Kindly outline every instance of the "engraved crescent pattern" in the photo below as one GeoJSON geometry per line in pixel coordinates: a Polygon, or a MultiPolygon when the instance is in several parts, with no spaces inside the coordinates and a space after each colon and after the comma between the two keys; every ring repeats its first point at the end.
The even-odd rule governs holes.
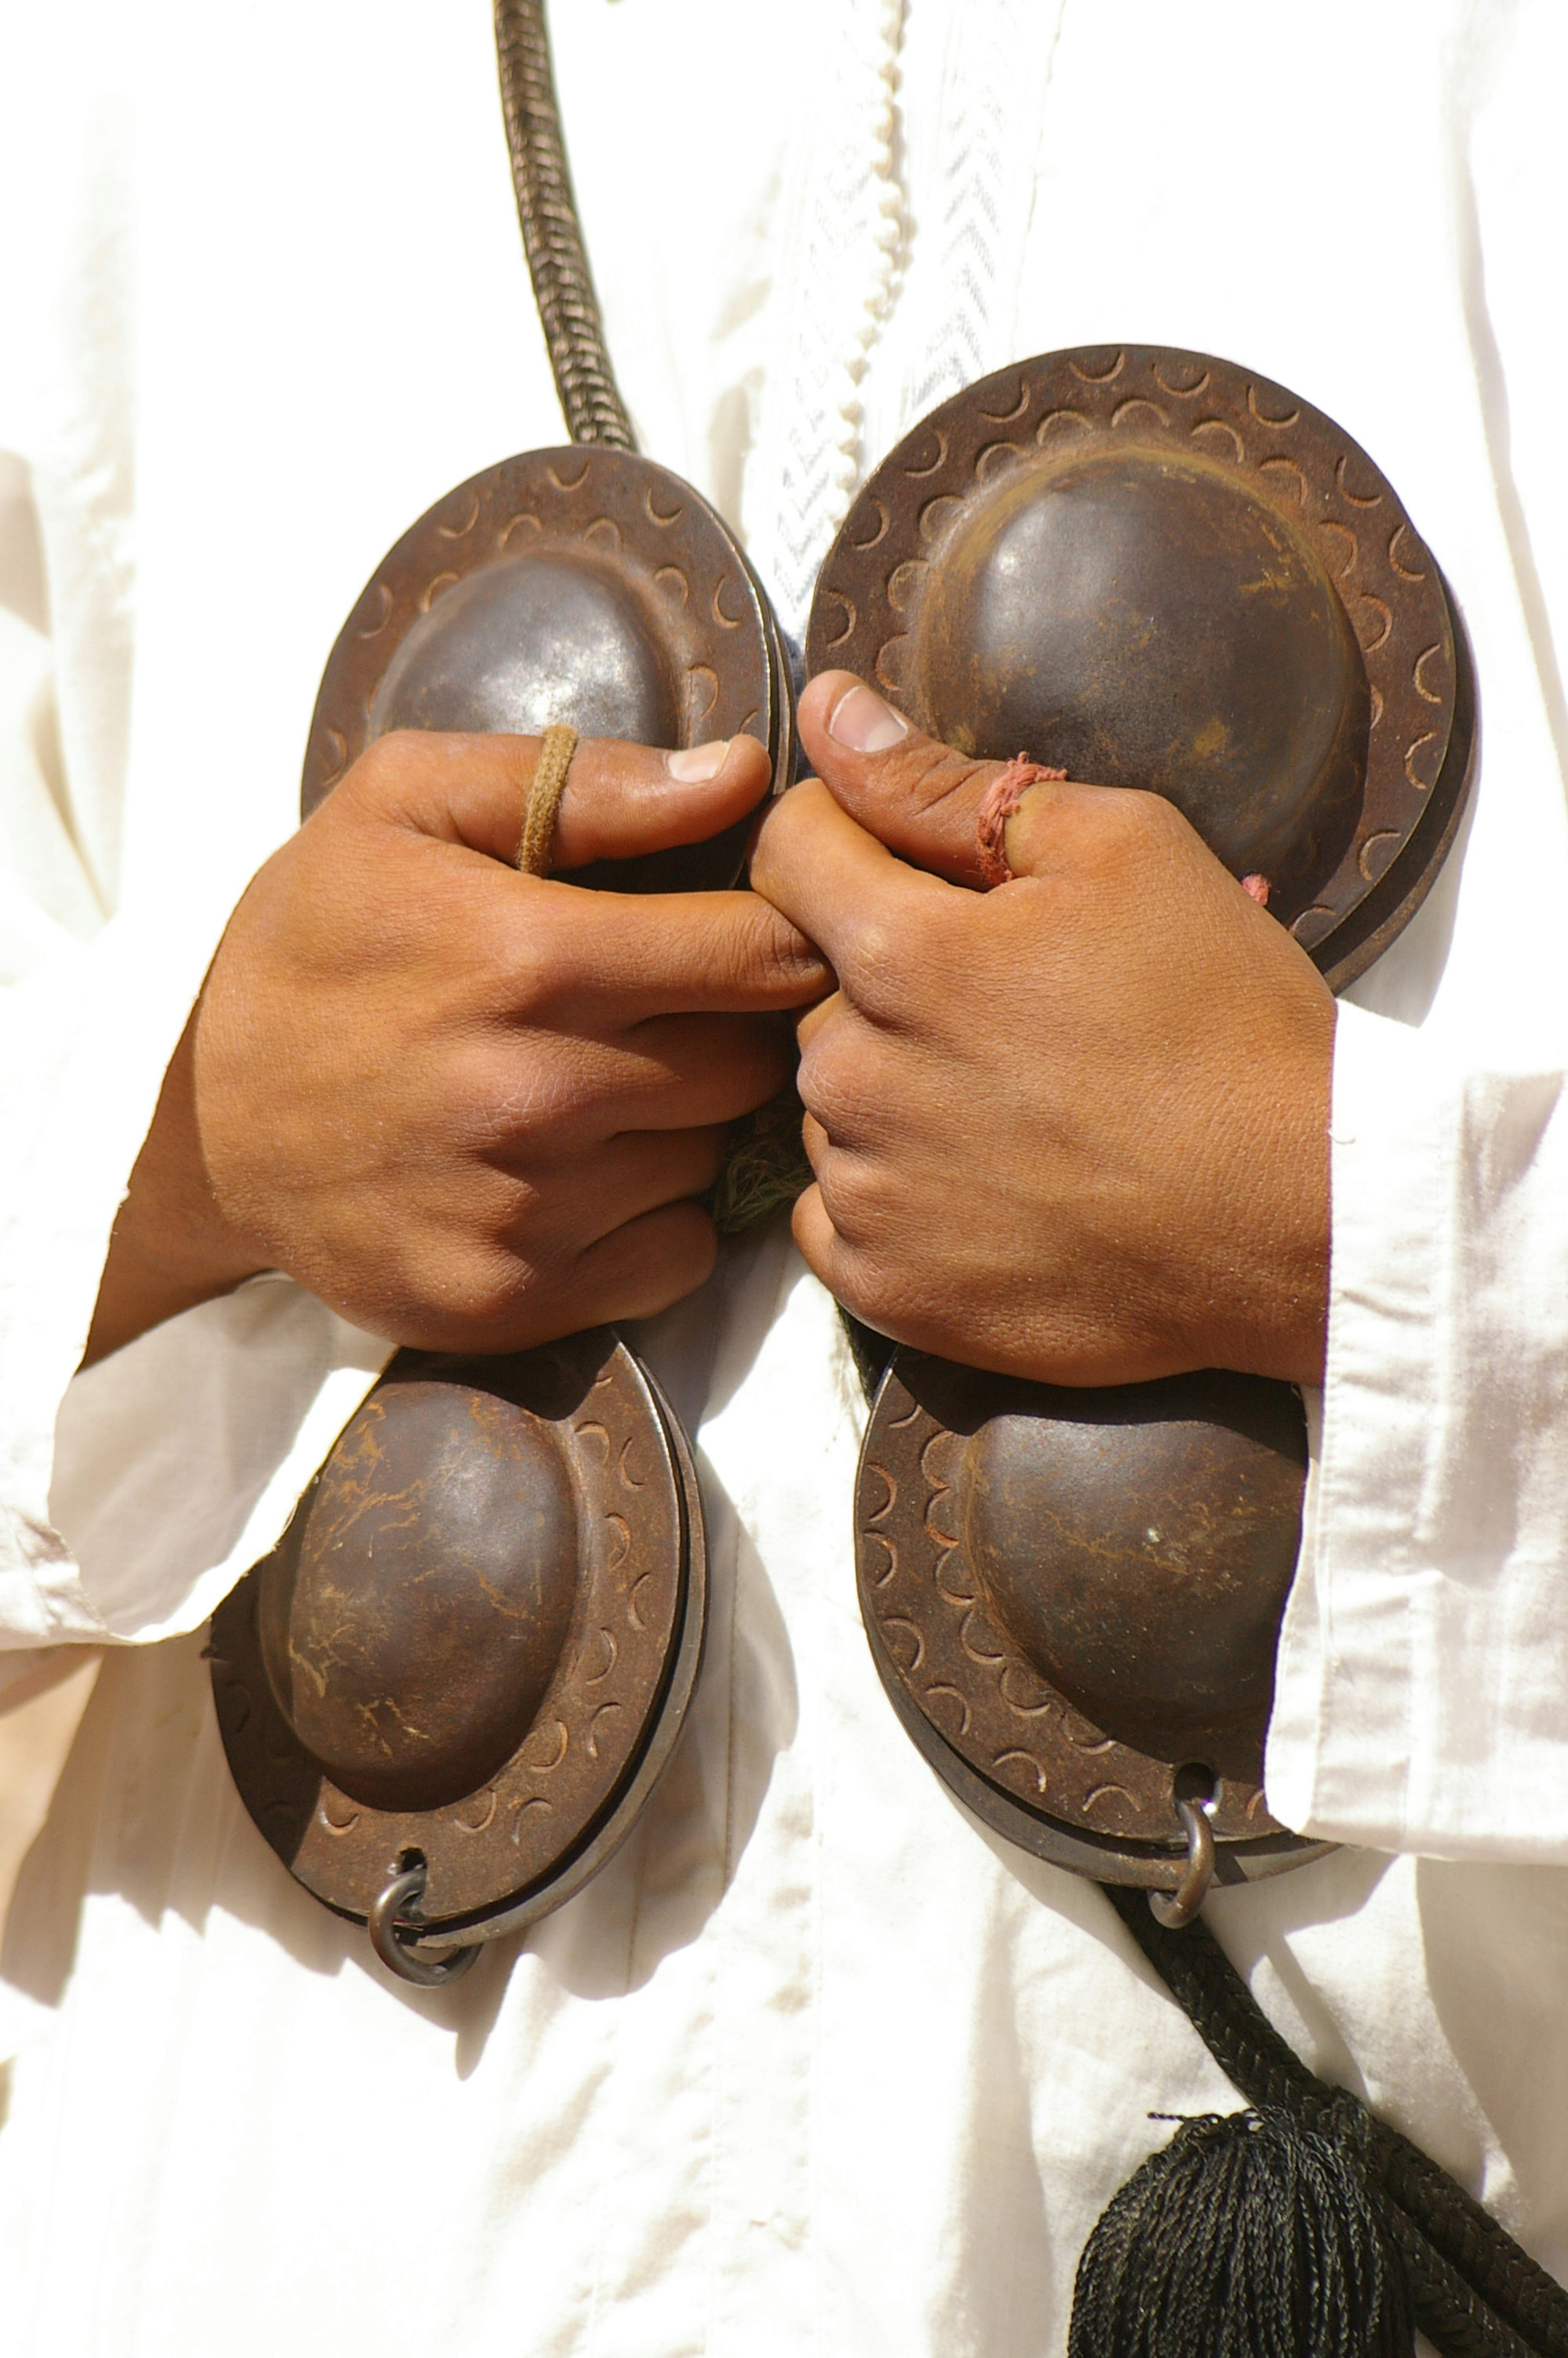
{"type": "Polygon", "coordinates": [[[930,568],[927,559],[911,558],[901,562],[887,578],[886,593],[888,601],[895,612],[902,613],[917,594],[930,568]]]}
{"type": "Polygon", "coordinates": [[[1355,533],[1346,524],[1331,519],[1322,519],[1317,525],[1317,535],[1331,572],[1342,580],[1356,568],[1358,557],[1358,546],[1355,533]]]}
{"type": "Polygon", "coordinates": [[[653,576],[655,585],[665,593],[675,597],[678,604],[684,608],[689,598],[689,582],[687,577],[676,565],[666,564],[657,568],[653,576]]]}
{"type": "Polygon", "coordinates": [[[1430,686],[1424,676],[1426,666],[1434,659],[1441,659],[1444,652],[1439,644],[1433,644],[1423,648],[1416,657],[1412,669],[1412,680],[1417,694],[1424,702],[1439,707],[1444,700],[1443,694],[1430,686]]]}
{"type": "Polygon", "coordinates": [[[872,1531],[865,1534],[867,1543],[881,1547],[885,1552],[886,1561],[884,1569],[879,1573],[868,1569],[868,1585],[880,1589],[885,1586],[897,1575],[899,1569],[899,1558],[896,1543],[890,1534],[879,1531],[872,1531]]]}
{"type": "Polygon", "coordinates": [[[341,732],[329,726],[324,731],[326,757],[325,784],[329,786],[334,784],[342,774],[347,764],[347,742],[341,732]]]}
{"type": "Polygon", "coordinates": [[[438,517],[436,529],[441,537],[451,540],[465,537],[473,528],[479,518],[481,503],[479,491],[476,486],[470,490],[466,510],[458,521],[448,523],[438,517]]]}
{"type": "MultiPolygon", "coordinates": [[[[968,1733],[971,1716],[968,1704],[958,1688],[946,1682],[939,1682],[927,1686],[924,1692],[927,1706],[938,1699],[957,1704],[959,1717],[957,1734],[961,1736],[968,1733]]],[[[932,1712],[931,1716],[935,1720],[936,1714],[932,1712]]]]}
{"type": "Polygon", "coordinates": [[[596,1633],[604,1650],[603,1667],[585,1678],[584,1683],[588,1686],[601,1684],[615,1670],[619,1650],[616,1639],[611,1629],[600,1626],[596,1633]]]}
{"type": "Polygon", "coordinates": [[[882,684],[896,695],[903,687],[903,661],[907,649],[907,637],[902,633],[894,633],[885,640],[878,652],[873,668],[875,676],[882,684]]]}
{"type": "Polygon", "coordinates": [[[1195,441],[1201,437],[1215,438],[1229,446],[1231,455],[1238,465],[1244,460],[1245,451],[1239,434],[1228,422],[1220,418],[1210,416],[1195,421],[1191,430],[1191,438],[1195,441]]]}
{"type": "Polygon", "coordinates": [[[1040,1716],[1051,1713],[1055,1700],[1050,1691],[1019,1657],[1010,1657],[1005,1663],[999,1681],[999,1693],[1009,1709],[1022,1717],[1040,1716]],[[1024,1680],[1038,1700],[1022,1702],[1011,1690],[1010,1682],[1016,1683],[1024,1680]]]}
{"type": "Polygon", "coordinates": [[[1410,784],[1417,792],[1424,795],[1431,790],[1441,764],[1442,745],[1436,732],[1428,732],[1415,740],[1407,747],[1404,758],[1405,774],[1410,784]],[[1418,758],[1427,750],[1430,758],[1424,763],[1418,758]]]}
{"type": "Polygon", "coordinates": [[[557,1768],[566,1758],[569,1745],[569,1733],[564,1722],[557,1718],[541,1724],[533,1730],[522,1748],[526,1766],[535,1773],[546,1776],[557,1768]],[[549,1751],[549,1758],[535,1758],[532,1749],[535,1745],[549,1751]]]}
{"type": "Polygon", "coordinates": [[[934,427],[930,429],[935,447],[935,455],[927,465],[906,465],[903,471],[912,479],[922,479],[938,472],[946,463],[948,447],[947,438],[939,429],[934,427]]]}
{"type": "Polygon", "coordinates": [[[641,1475],[633,1470],[631,1464],[632,1454],[639,1445],[640,1436],[633,1434],[626,1439],[621,1449],[618,1466],[618,1475],[622,1485],[631,1490],[640,1490],[646,1487],[647,1476],[645,1469],[641,1475]]]}
{"type": "Polygon", "coordinates": [[[1346,452],[1340,457],[1336,469],[1336,479],[1344,496],[1355,505],[1360,507],[1374,507],[1381,504],[1381,493],[1375,490],[1369,493],[1359,493],[1352,489],[1346,478],[1348,470],[1352,462],[1350,453],[1346,452]]]}
{"type": "Polygon", "coordinates": [[[1112,413],[1111,424],[1114,427],[1119,428],[1130,423],[1135,426],[1141,424],[1144,412],[1154,420],[1162,429],[1169,427],[1168,413],[1145,396],[1131,396],[1119,403],[1112,413]]]}
{"type": "Polygon", "coordinates": [[[451,1822],[460,1833],[472,1837],[481,1835],[489,1830],[496,1816],[498,1806],[498,1794],[493,1786],[486,1789],[479,1798],[485,1805],[478,1817],[471,1821],[454,1812],[451,1822]]]}
{"type": "Polygon", "coordinates": [[[983,404],[979,406],[980,414],[995,423],[1003,424],[1013,423],[1025,416],[1031,405],[1031,390],[1026,379],[1021,379],[1017,396],[1011,407],[998,411],[987,408],[983,404]]]}
{"type": "MultiPolygon", "coordinates": [[[[1391,610],[1386,601],[1369,592],[1362,591],[1357,600],[1358,608],[1367,610],[1367,625],[1375,633],[1361,640],[1364,653],[1369,654],[1379,650],[1391,633],[1393,620],[1391,610]]],[[[1361,634],[1358,622],[1357,635],[1361,634]]]]}
{"type": "Polygon", "coordinates": [[[919,1668],[925,1657],[925,1644],[917,1626],[904,1616],[889,1616],[879,1623],[890,1650],[898,1658],[892,1638],[892,1631],[906,1632],[913,1644],[908,1660],[900,1660],[899,1667],[906,1677],[912,1676],[919,1668]]]}
{"type": "Polygon", "coordinates": [[[600,1758],[599,1734],[601,1724],[607,1720],[620,1714],[622,1707],[618,1702],[609,1701],[600,1705],[590,1720],[586,1740],[586,1746],[589,1758],[596,1760],[600,1758]]]}
{"type": "Polygon", "coordinates": [[[828,641],[830,646],[841,645],[853,634],[858,620],[857,610],[852,600],[841,591],[834,591],[833,595],[842,612],[843,620],[841,627],[828,641]]]}
{"type": "Polygon", "coordinates": [[[1017,464],[1023,454],[1018,446],[1009,441],[1000,441],[984,446],[977,455],[974,470],[976,480],[983,483],[990,481],[1017,464]]]}
{"type": "Polygon", "coordinates": [[[860,502],[852,512],[846,529],[850,545],[859,550],[865,551],[876,547],[886,535],[890,524],[890,513],[886,506],[874,497],[868,497],[860,502]],[[874,528],[868,535],[856,529],[869,518],[874,516],[874,528]]]}
{"type": "Polygon", "coordinates": [[[964,503],[961,498],[955,494],[940,494],[926,503],[920,510],[917,524],[921,536],[928,545],[936,539],[954,515],[960,512],[964,503]]]}
{"type": "Polygon", "coordinates": [[[1085,413],[1073,407],[1058,406],[1046,413],[1036,430],[1034,438],[1037,444],[1044,447],[1054,430],[1059,427],[1076,429],[1086,433],[1091,431],[1091,422],[1085,413]]]}
{"type": "Polygon", "coordinates": [[[1281,431],[1296,424],[1301,415],[1299,406],[1292,406],[1282,413],[1275,415],[1264,410],[1260,403],[1258,386],[1254,384],[1249,385],[1247,396],[1248,406],[1252,416],[1260,424],[1281,431]]]}
{"type": "Polygon", "coordinates": [[[445,590],[454,585],[460,578],[455,570],[445,570],[436,575],[427,585],[418,600],[418,609],[423,613],[427,613],[435,601],[445,590]]]}
{"type": "Polygon", "coordinates": [[[1406,544],[1406,554],[1413,557],[1416,553],[1414,538],[1408,523],[1401,521],[1390,536],[1388,546],[1389,559],[1395,572],[1407,580],[1419,581],[1426,578],[1424,568],[1406,563],[1400,553],[1401,542],[1406,544]]]}
{"type": "Polygon", "coordinates": [[[535,535],[542,534],[544,528],[539,515],[529,510],[519,510],[507,518],[500,529],[497,537],[497,546],[505,550],[514,533],[525,526],[535,535]]]}
{"type": "Polygon", "coordinates": [[[977,1606],[967,1612],[959,1630],[959,1642],[964,1651],[971,1660],[987,1667],[1005,1660],[1006,1655],[982,1610],[977,1606]],[[992,1640],[988,1648],[976,1643],[976,1631],[980,1635],[988,1637],[992,1640]]]}
{"type": "Polygon", "coordinates": [[[378,601],[379,611],[361,626],[355,628],[354,635],[361,641],[368,641],[376,637],[384,627],[391,615],[395,602],[392,590],[384,581],[377,581],[366,594],[366,605],[373,599],[378,601]]]}
{"type": "Polygon", "coordinates": [[[898,1497],[898,1486],[892,1473],[881,1462],[871,1462],[866,1468],[867,1473],[874,1476],[884,1485],[886,1496],[881,1505],[866,1515],[867,1523],[873,1526],[882,1521],[892,1509],[898,1497]]]}
{"type": "Polygon", "coordinates": [[[1178,384],[1160,361],[1156,360],[1152,365],[1152,373],[1157,383],[1168,393],[1178,398],[1192,398],[1205,391],[1211,381],[1211,372],[1206,368],[1200,368],[1190,384],[1178,384]]]}
{"type": "Polygon", "coordinates": [[[1308,483],[1303,471],[1293,460],[1276,454],[1261,460],[1258,468],[1258,474],[1272,482],[1275,479],[1288,476],[1292,479],[1298,506],[1305,510],[1308,504],[1308,483]]]}
{"type": "Polygon", "coordinates": [[[1363,875],[1368,882],[1376,882],[1385,871],[1400,840],[1399,830],[1380,830],[1370,835],[1362,842],[1358,853],[1358,862],[1363,875]]]}

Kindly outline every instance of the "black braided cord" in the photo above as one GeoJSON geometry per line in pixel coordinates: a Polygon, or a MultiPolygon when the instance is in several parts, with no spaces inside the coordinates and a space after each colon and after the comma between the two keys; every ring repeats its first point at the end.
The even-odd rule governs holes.
{"type": "MultiPolygon", "coordinates": [[[[1406,2262],[1416,2323],[1444,2358],[1568,2358],[1568,2292],[1534,2262],[1477,2201],[1398,2131],[1369,2115],[1369,2178],[1383,2205],[1385,2227],[1406,2262]]],[[[1143,1953],[1194,2024],[1211,2053],[1250,2105],[1284,2107],[1309,2127],[1326,2126],[1346,2104],[1346,2094],[1315,2077],[1265,2017],[1242,1978],[1202,1920],[1175,1932],[1156,1922],[1141,1890],[1107,1886],[1107,1894],[1143,1953]]]]}
{"type": "Polygon", "coordinates": [[[529,270],[570,440],[634,450],[635,441],[611,364],[571,187],[553,79],[543,0],[494,0],[494,22],[502,99],[515,195],[529,270]]]}

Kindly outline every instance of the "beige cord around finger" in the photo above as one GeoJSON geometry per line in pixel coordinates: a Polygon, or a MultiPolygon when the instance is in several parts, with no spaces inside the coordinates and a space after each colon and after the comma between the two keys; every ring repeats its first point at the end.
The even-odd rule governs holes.
{"type": "Polygon", "coordinates": [[[522,835],[514,864],[520,871],[541,876],[548,874],[557,810],[579,741],[576,730],[565,724],[553,724],[544,731],[525,807],[522,835]]]}

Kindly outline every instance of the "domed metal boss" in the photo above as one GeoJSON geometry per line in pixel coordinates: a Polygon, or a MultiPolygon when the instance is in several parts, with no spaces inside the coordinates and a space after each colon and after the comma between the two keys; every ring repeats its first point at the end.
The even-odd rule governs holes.
{"type": "Polygon", "coordinates": [[[251,1815],[293,1876],[335,1912],[362,1922],[395,1879],[422,1872],[414,1962],[526,1925],[579,1890],[623,1841],[674,1748],[696,1682],[705,1627],[706,1569],[700,1504],[686,1441],[634,1357],[602,1328],[511,1357],[470,1359],[402,1352],[346,1427],[278,1543],[221,1606],[211,1626],[212,1690],[228,1762],[251,1815]]]}

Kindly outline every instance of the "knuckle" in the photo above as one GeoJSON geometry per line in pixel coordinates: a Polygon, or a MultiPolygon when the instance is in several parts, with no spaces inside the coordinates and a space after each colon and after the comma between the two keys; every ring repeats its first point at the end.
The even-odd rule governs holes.
{"type": "Polygon", "coordinates": [[[820,956],[803,934],[781,914],[759,899],[738,914],[732,952],[736,971],[747,981],[755,983],[770,995],[786,999],[796,996],[820,983],[823,970],[820,956]]]}
{"type": "Polygon", "coordinates": [[[847,1023],[839,1022],[825,1028],[803,1053],[797,1075],[797,1087],[802,1101],[832,1141],[853,1133],[860,1126],[867,1102],[875,1095],[875,1059],[868,1044],[855,1041],[847,1023]]]}
{"type": "Polygon", "coordinates": [[[867,914],[850,927],[838,952],[845,988],[856,1005],[870,1012],[892,1016],[906,1001],[910,979],[910,956],[906,936],[880,914],[867,914]]]}
{"type": "Polygon", "coordinates": [[[373,739],[359,754],[343,783],[362,799],[375,803],[405,783],[415,764],[419,747],[418,731],[397,730],[373,739]]]}

